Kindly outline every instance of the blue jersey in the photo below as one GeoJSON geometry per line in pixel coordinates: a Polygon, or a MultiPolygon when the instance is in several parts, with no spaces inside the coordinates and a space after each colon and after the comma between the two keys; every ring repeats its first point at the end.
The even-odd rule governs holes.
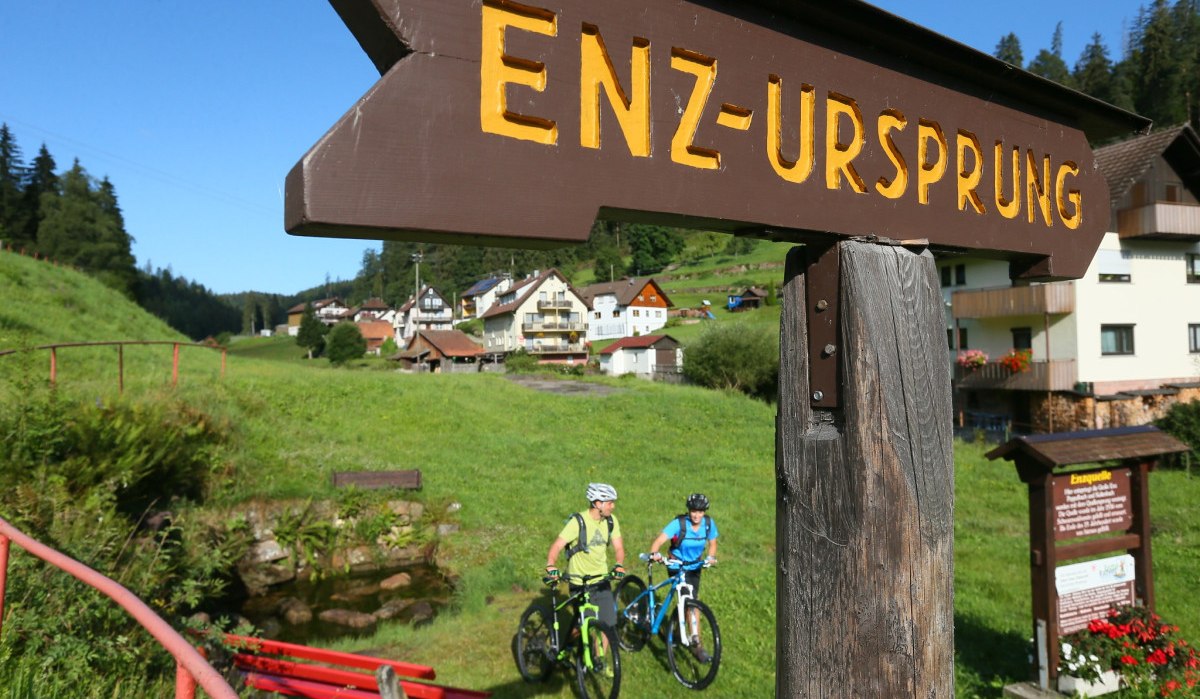
{"type": "Polygon", "coordinates": [[[702,567],[704,554],[708,541],[718,538],[718,530],[715,521],[706,515],[695,529],[686,515],[682,517],[684,534],[680,537],[680,517],[671,520],[664,528],[662,532],[674,543],[677,539],[679,544],[673,544],[670,549],[672,556],[684,561],[697,561],[683,567],[687,570],[694,570],[702,567]]]}

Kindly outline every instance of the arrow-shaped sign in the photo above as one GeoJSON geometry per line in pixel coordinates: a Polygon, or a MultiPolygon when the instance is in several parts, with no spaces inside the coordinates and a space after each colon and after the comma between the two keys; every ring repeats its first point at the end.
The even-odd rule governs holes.
{"type": "Polygon", "coordinates": [[[558,0],[528,4],[497,0],[330,0],[384,76],[299,162],[287,178],[286,228],[291,234],[542,247],[585,240],[596,217],[621,218],[801,240],[818,233],[928,240],[933,246],[990,251],[1013,259],[1016,274],[1042,278],[1081,277],[1109,222],[1109,193],[1078,123],[1095,115],[1133,130],[1146,122],[1026,74],[860,3],[793,3],[665,0],[558,0]],[[942,70],[929,66],[930,41],[946,51],[942,70]]]}

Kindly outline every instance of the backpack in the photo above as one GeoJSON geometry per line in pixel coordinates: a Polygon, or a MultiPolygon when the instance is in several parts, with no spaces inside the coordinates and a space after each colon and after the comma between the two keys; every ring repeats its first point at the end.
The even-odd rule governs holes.
{"type": "MultiPolygon", "coordinates": [[[[670,538],[670,551],[677,551],[690,530],[690,522],[687,514],[681,514],[676,517],[678,524],[678,532],[670,538]]],[[[703,538],[707,542],[711,533],[711,519],[706,513],[703,520],[705,525],[703,538]]]]}
{"type": "MultiPolygon", "coordinates": [[[[572,518],[576,520],[579,531],[579,536],[574,545],[568,546],[565,550],[568,562],[576,553],[586,553],[590,551],[587,540],[586,527],[582,515],[576,511],[568,519],[572,518]]],[[[608,537],[605,543],[606,547],[610,541],[611,542],[614,525],[613,518],[609,516],[605,518],[608,526],[608,537]]]]}

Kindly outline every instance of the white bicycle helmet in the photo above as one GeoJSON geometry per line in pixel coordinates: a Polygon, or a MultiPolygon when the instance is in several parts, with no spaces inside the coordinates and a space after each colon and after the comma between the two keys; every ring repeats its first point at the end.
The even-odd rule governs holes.
{"type": "Polygon", "coordinates": [[[611,485],[603,483],[590,483],[587,488],[586,495],[588,502],[603,501],[615,501],[617,498],[617,492],[611,485]]]}

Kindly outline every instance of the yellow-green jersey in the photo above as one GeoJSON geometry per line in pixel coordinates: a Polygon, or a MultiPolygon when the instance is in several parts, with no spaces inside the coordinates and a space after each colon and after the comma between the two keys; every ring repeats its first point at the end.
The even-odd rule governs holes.
{"type": "Polygon", "coordinates": [[[568,560],[566,570],[569,577],[568,583],[579,584],[582,576],[602,576],[609,572],[607,552],[608,546],[613,538],[621,537],[621,530],[616,517],[594,519],[588,509],[569,517],[558,536],[568,543],[567,550],[568,560]],[[582,521],[585,530],[582,541],[580,535],[580,525],[582,521]],[[610,533],[609,518],[612,523],[610,533]]]}

